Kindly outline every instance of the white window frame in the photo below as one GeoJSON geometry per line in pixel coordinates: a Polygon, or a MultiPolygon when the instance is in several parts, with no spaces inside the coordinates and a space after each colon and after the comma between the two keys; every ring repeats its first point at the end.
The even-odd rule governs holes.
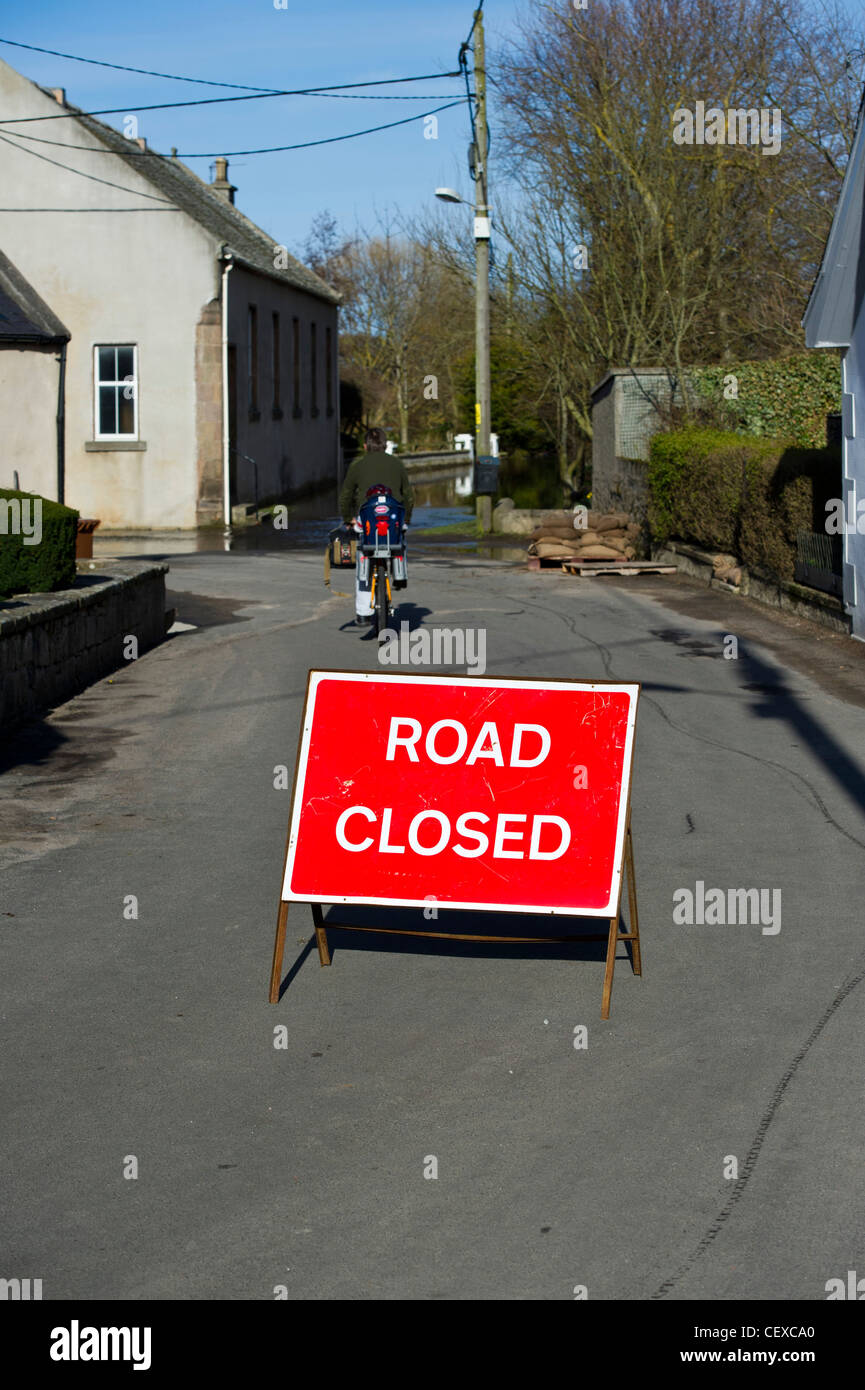
{"type": "Polygon", "coordinates": [[[110,440],[123,441],[139,441],[139,366],[138,345],[126,342],[110,343],[102,342],[93,345],[93,390],[94,412],[94,439],[98,441],[110,440]],[[100,386],[123,386],[130,378],[125,378],[121,381],[100,380],[99,359],[100,348],[131,349],[133,356],[132,396],[133,408],[133,433],[104,433],[99,430],[100,414],[100,386]]]}

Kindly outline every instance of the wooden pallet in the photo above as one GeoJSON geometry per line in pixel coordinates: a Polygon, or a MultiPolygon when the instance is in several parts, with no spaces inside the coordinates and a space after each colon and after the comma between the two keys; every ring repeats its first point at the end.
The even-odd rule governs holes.
{"type": "Polygon", "coordinates": [[[630,575],[646,572],[669,574],[677,572],[677,566],[645,561],[629,561],[624,558],[620,561],[604,560],[581,560],[576,556],[571,557],[553,556],[547,557],[529,556],[528,561],[528,570],[537,571],[543,568],[558,568],[565,572],[582,576],[605,573],[630,575]]]}
{"type": "Polygon", "coordinates": [[[561,567],[564,572],[582,577],[604,573],[629,576],[641,573],[650,573],[669,574],[677,572],[677,566],[652,562],[626,561],[582,561],[575,559],[567,559],[561,562],[561,567]]]}

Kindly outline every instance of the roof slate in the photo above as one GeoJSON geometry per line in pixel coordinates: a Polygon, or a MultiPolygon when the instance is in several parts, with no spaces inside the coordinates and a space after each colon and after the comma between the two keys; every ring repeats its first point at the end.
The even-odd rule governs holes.
{"type": "Polygon", "coordinates": [[[236,259],[259,273],[304,291],[332,304],[338,304],[341,297],[332,287],[297,259],[190,169],[175,157],[167,157],[149,149],[141,151],[134,141],[67,102],[64,109],[74,113],[79,124],[118,155],[123,161],[146,179],[160,193],[235,253],[236,259]],[[274,260],[278,250],[287,264],[284,268],[274,266],[274,260]]]}
{"type": "Polygon", "coordinates": [[[51,345],[70,340],[70,333],[11,261],[0,251],[0,343],[11,344],[51,345]]]}

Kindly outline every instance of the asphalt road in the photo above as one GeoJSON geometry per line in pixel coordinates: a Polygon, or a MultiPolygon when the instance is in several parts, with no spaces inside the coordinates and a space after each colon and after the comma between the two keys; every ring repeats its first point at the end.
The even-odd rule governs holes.
{"type": "Polygon", "coordinates": [[[443,556],[413,563],[403,618],[487,629],[487,674],[641,680],[632,812],[645,974],[634,978],[621,947],[609,1023],[600,1021],[603,947],[500,947],[332,933],[333,968],[319,969],[307,906],[291,908],[282,1002],[268,1006],[267,988],[290,792],[274,789],[274,768],[293,764],[308,667],[377,668],[377,646],[346,626],[354,605],[324,588],[318,556],[211,554],[173,559],[169,582],[185,631],[5,743],[3,787],[1,1275],[43,1279],[44,1299],[271,1299],[281,1285],[290,1299],[570,1299],[581,1285],[591,1299],[826,1299],[826,1281],[865,1269],[861,1170],[865,947],[861,904],[865,839],[865,647],[674,579],[584,580],[443,556]],[[708,886],[782,889],[782,927],[676,925],[672,895],[700,879],[708,886]],[[724,659],[724,636],[738,636],[738,660],[724,659]],[[588,1027],[587,1048],[572,1046],[578,1025],[588,1027]],[[287,1048],[273,1046],[278,1024],[287,1025],[287,1048]],[[438,1158],[438,1178],[423,1177],[429,1155],[438,1158]]]}

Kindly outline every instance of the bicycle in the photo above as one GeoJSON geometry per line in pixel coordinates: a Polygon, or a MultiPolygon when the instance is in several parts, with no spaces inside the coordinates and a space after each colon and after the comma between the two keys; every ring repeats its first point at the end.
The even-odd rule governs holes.
{"type": "Polygon", "coordinates": [[[368,490],[366,499],[359,513],[361,564],[371,566],[371,598],[377,635],[381,635],[389,626],[394,613],[391,587],[403,588],[406,584],[405,529],[405,509],[386,486],[377,486],[368,490]]]}

